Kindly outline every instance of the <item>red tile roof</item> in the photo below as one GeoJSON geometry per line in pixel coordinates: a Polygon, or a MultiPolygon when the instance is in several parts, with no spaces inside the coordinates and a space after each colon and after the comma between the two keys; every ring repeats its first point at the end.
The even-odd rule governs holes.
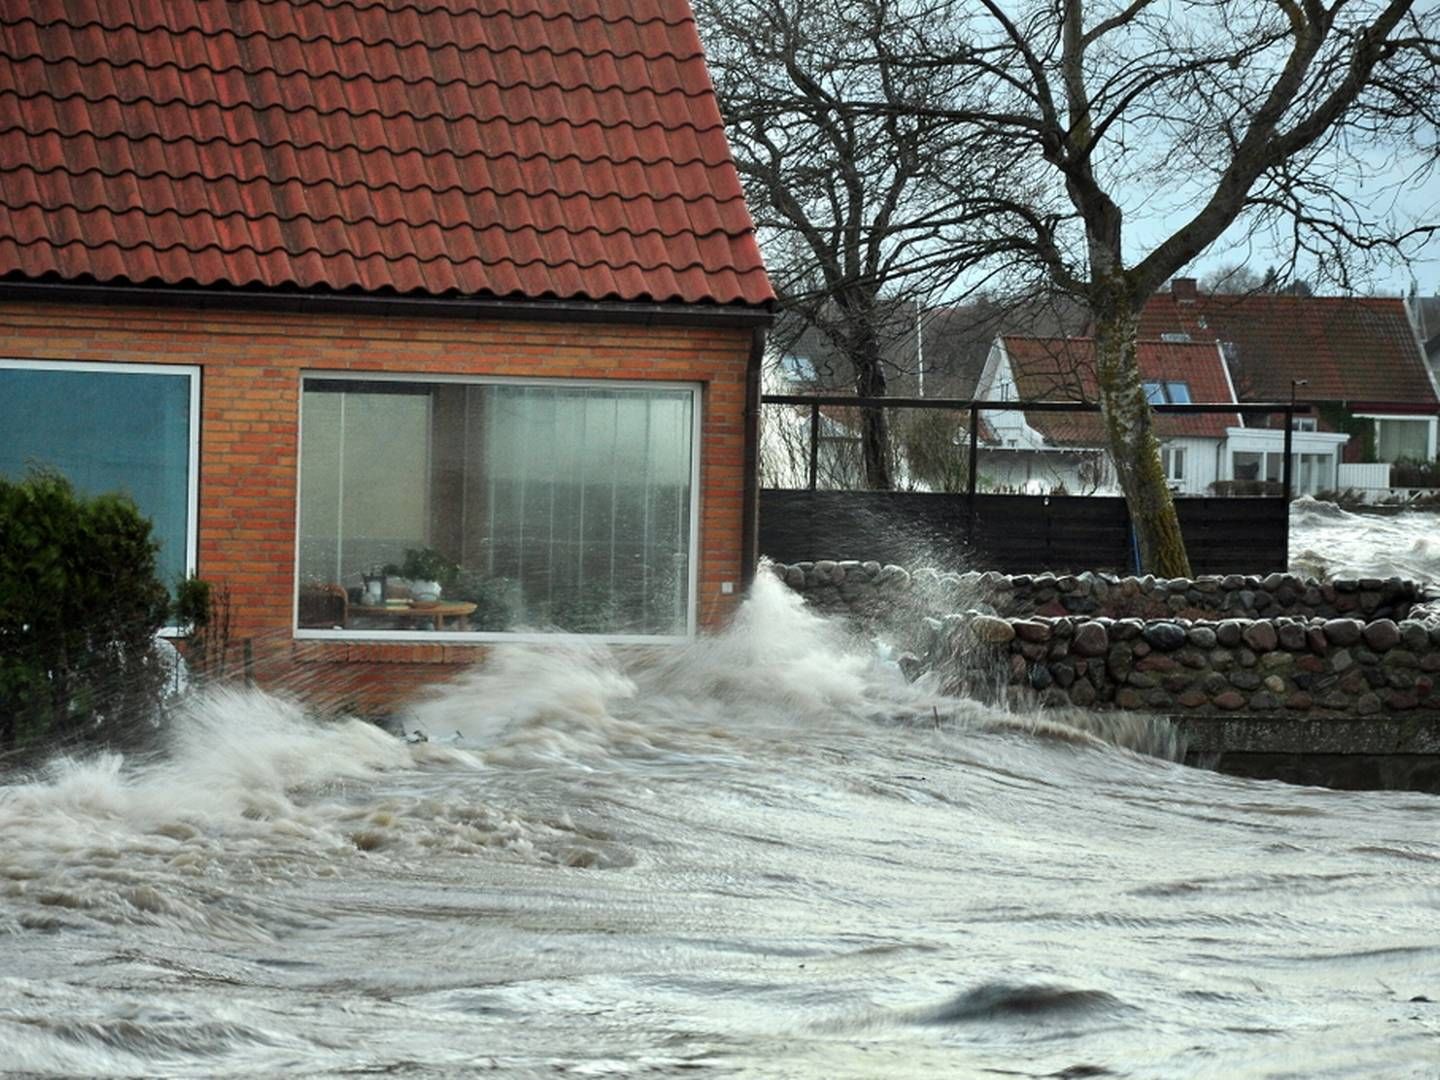
{"type": "Polygon", "coordinates": [[[507,297],[766,305],[772,297],[687,0],[125,0],[34,0],[0,7],[0,276],[507,297]]]}
{"type": "Polygon", "coordinates": [[[1440,405],[1401,299],[1350,297],[1301,297],[1265,294],[1233,296],[1200,294],[1189,302],[1167,293],[1154,296],[1141,313],[1140,332],[1145,338],[1184,332],[1195,342],[1224,342],[1240,400],[1289,400],[1292,378],[1310,381],[1299,396],[1318,401],[1383,401],[1433,406],[1440,405]]]}
{"type": "MultiPolygon", "coordinates": [[[[1006,336],[1002,339],[1021,400],[1099,401],[1093,338],[1039,338],[1006,336]]],[[[1155,341],[1137,342],[1137,360],[1143,380],[1187,382],[1192,404],[1229,403],[1235,401],[1218,348],[1213,344],[1177,344],[1155,341]]],[[[1026,422],[1054,445],[1104,446],[1105,434],[1100,414],[1027,411],[1026,422]]],[[[1240,426],[1238,414],[1155,415],[1154,431],[1159,438],[1188,437],[1225,438],[1227,427],[1240,426]]]]}

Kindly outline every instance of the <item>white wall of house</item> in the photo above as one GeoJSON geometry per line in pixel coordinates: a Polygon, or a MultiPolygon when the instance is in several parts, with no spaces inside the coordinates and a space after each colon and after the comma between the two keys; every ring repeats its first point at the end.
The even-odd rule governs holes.
{"type": "Polygon", "coordinates": [[[1189,495],[1204,495],[1209,493],[1211,484],[1219,479],[1224,440],[1200,437],[1178,437],[1161,441],[1162,460],[1171,489],[1179,493],[1189,495]]]}
{"type": "MultiPolygon", "coordinates": [[[[1041,434],[1026,422],[1025,414],[1018,409],[985,410],[980,415],[994,433],[999,448],[1009,450],[1054,451],[1041,434]]],[[[980,400],[1015,400],[1019,397],[1010,360],[1002,339],[997,338],[993,343],[975,390],[975,397],[980,400]]],[[[1010,465],[1009,469],[1014,470],[1020,466],[1010,465]]]]}

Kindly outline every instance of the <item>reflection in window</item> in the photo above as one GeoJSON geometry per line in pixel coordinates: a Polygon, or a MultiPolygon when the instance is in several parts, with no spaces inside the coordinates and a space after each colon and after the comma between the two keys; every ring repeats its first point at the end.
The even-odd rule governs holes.
{"type": "Polygon", "coordinates": [[[311,377],[306,380],[301,417],[300,628],[366,631],[563,632],[667,637],[683,635],[690,629],[695,395],[689,388],[610,388],[560,383],[519,385],[370,381],[311,377]],[[441,586],[438,602],[428,594],[430,578],[441,586]]]}
{"type": "Polygon", "coordinates": [[[1423,461],[1428,459],[1430,446],[1430,419],[1376,419],[1376,457],[1383,462],[1393,462],[1405,459],[1423,461]]]}
{"type": "MultiPolygon", "coordinates": [[[[1230,458],[1231,475],[1238,480],[1261,480],[1274,484],[1284,481],[1284,453],[1279,451],[1236,451],[1230,458]]],[[[1318,457],[1332,462],[1332,454],[1306,455],[1318,457]]]]}
{"type": "Polygon", "coordinates": [[[1152,405],[1167,404],[1189,404],[1192,400],[1187,382],[1180,381],[1145,380],[1142,384],[1147,402],[1152,405]]]}
{"type": "Polygon", "coordinates": [[[1258,452],[1238,452],[1233,453],[1232,464],[1232,474],[1234,479],[1238,481],[1254,481],[1260,479],[1265,455],[1258,452]]]}
{"type": "Polygon", "coordinates": [[[19,480],[31,466],[50,467],[66,476],[79,492],[92,495],[113,492],[126,493],[153,523],[153,536],[158,542],[157,571],[164,584],[173,585],[191,569],[189,525],[194,496],[192,463],[196,419],[194,406],[199,375],[197,368],[156,365],[109,365],[0,361],[0,475],[19,480]]]}

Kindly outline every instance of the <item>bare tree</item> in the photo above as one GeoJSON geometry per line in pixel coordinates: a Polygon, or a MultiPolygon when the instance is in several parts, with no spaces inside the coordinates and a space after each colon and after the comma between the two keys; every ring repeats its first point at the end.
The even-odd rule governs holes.
{"type": "MultiPolygon", "coordinates": [[[[970,189],[999,184],[1007,158],[987,169],[964,128],[924,107],[954,102],[965,73],[945,67],[898,62],[875,45],[914,35],[907,13],[891,0],[699,0],[696,8],[734,154],[766,249],[768,268],[794,329],[813,328],[846,363],[859,396],[884,397],[895,354],[891,339],[914,334],[915,319],[926,298],[955,281],[957,246],[969,243],[975,232],[966,218],[977,213],[970,189]]],[[[867,486],[888,490],[896,482],[884,410],[863,411],[862,456],[867,486]]]]}
{"type": "Polygon", "coordinates": [[[1201,278],[1199,282],[1200,291],[1211,294],[1230,295],[1245,295],[1263,292],[1277,292],[1279,287],[1278,276],[1272,266],[1263,272],[1257,271],[1245,263],[1228,263],[1201,278]]]}
{"type": "Polygon", "coordinates": [[[1136,330],[1141,307],[1165,282],[1235,228],[1287,243],[1286,278],[1303,258],[1320,278],[1346,287],[1374,260],[1404,255],[1437,231],[1430,221],[1406,222],[1386,208],[1398,185],[1415,184],[1435,167],[1440,70],[1436,7],[1405,0],[1085,0],[913,0],[854,0],[845,6],[854,31],[841,49],[807,41],[815,63],[838,80],[845,114],[949,123],[948,137],[974,161],[992,161],[1002,153],[1028,181],[1015,184],[1013,169],[990,186],[964,176],[922,221],[966,232],[949,250],[955,269],[1030,264],[1061,290],[1086,303],[1092,313],[1100,391],[1109,448],[1147,568],[1173,577],[1190,571],[1136,362],[1136,330]],[[929,95],[887,95],[854,73],[884,71],[888,86],[918,74],[937,76],[929,95]],[[1156,240],[1137,245],[1125,226],[1145,218],[1165,220],[1156,240]]]}

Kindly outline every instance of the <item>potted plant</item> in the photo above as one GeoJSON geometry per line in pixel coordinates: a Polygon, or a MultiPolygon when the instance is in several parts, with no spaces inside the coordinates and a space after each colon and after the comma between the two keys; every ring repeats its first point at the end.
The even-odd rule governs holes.
{"type": "Polygon", "coordinates": [[[390,564],[386,570],[408,580],[410,584],[412,597],[419,602],[433,602],[439,600],[444,587],[453,584],[459,573],[459,565],[433,548],[414,548],[406,550],[404,560],[399,564],[390,564]]]}

